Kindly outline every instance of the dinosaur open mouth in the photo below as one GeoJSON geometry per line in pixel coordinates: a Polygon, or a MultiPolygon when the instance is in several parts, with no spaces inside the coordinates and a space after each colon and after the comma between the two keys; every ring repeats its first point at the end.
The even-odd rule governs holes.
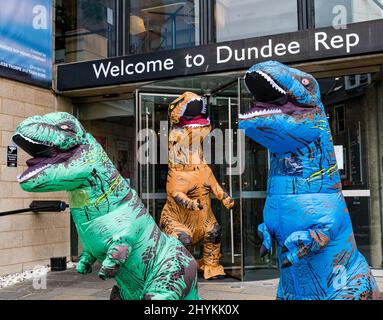
{"type": "Polygon", "coordinates": [[[210,125],[210,121],[208,117],[207,110],[207,106],[205,102],[201,99],[194,99],[187,102],[181,109],[181,114],[179,123],[176,125],[182,128],[189,127],[195,128],[196,127],[201,127],[210,125]]]}
{"type": "Polygon", "coordinates": [[[17,177],[18,182],[22,183],[35,176],[52,165],[61,163],[65,162],[73,156],[76,151],[79,147],[79,145],[69,150],[61,150],[53,145],[48,145],[34,140],[24,136],[20,134],[16,134],[12,138],[15,144],[17,145],[33,157],[26,161],[28,168],[22,173],[17,177]]]}
{"type": "Polygon", "coordinates": [[[263,117],[278,114],[284,114],[292,116],[312,111],[312,108],[302,107],[297,105],[290,100],[286,91],[280,86],[267,74],[258,70],[251,73],[246,73],[245,80],[246,85],[249,91],[253,96],[256,102],[253,105],[249,111],[244,114],[239,114],[239,120],[247,120],[259,117],[263,117]]]}
{"type": "Polygon", "coordinates": [[[269,76],[269,75],[262,71],[257,70],[257,71],[250,73],[246,73],[245,78],[245,83],[249,91],[253,96],[256,101],[261,102],[278,105],[282,105],[287,102],[288,99],[287,92],[269,76]]]}
{"type": "Polygon", "coordinates": [[[186,118],[193,118],[199,115],[203,115],[207,114],[207,106],[202,99],[194,99],[190,100],[181,107],[181,113],[180,115],[186,118]]]}
{"type": "Polygon", "coordinates": [[[300,107],[289,101],[282,105],[277,105],[259,102],[255,102],[255,103],[249,111],[243,114],[239,114],[239,120],[247,120],[259,117],[263,117],[278,114],[285,114],[291,116],[295,116],[307,113],[314,111],[314,109],[312,108],[300,107]]]}

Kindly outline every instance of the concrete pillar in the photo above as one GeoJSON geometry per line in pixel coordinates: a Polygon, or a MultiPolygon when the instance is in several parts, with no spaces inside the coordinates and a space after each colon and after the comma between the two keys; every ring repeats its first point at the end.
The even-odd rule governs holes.
{"type": "Polygon", "coordinates": [[[383,144],[382,146],[383,138],[382,132],[383,118],[383,97],[381,92],[383,88],[383,83],[381,82],[373,86],[366,91],[366,98],[365,103],[361,112],[366,112],[367,142],[369,181],[369,186],[371,194],[370,201],[370,212],[369,216],[370,220],[370,263],[372,267],[382,267],[382,186],[382,168],[383,144]]]}

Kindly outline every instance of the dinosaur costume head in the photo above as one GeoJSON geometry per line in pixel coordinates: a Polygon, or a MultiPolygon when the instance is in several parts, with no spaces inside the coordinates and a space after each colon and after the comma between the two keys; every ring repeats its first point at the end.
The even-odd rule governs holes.
{"type": "Polygon", "coordinates": [[[273,152],[278,153],[294,152],[316,140],[327,125],[327,121],[321,100],[319,86],[315,78],[308,74],[275,61],[267,61],[255,65],[246,72],[245,82],[255,101],[249,112],[239,115],[239,127],[244,130],[247,135],[273,152]]]}
{"type": "Polygon", "coordinates": [[[199,127],[203,127],[210,126],[210,121],[208,117],[208,112],[207,105],[203,98],[191,92],[185,92],[175,100],[169,105],[169,118],[172,125],[175,125],[181,128],[191,127],[192,128],[199,127]]]}
{"type": "Polygon", "coordinates": [[[169,145],[169,162],[173,164],[197,164],[201,163],[203,156],[202,141],[208,136],[211,131],[211,124],[208,115],[208,106],[202,97],[190,92],[185,92],[169,105],[169,118],[171,126],[169,145]]]}
{"type": "Polygon", "coordinates": [[[34,116],[27,119],[18,126],[13,136],[13,141],[33,157],[27,161],[28,169],[18,176],[18,180],[23,190],[31,192],[37,192],[65,190],[74,190],[81,186],[84,179],[89,176],[94,166],[89,164],[96,163],[100,152],[88,152],[90,148],[99,148],[99,144],[89,144],[95,139],[86,133],[79,121],[70,114],[62,112],[47,114],[43,116],[34,116]]]}

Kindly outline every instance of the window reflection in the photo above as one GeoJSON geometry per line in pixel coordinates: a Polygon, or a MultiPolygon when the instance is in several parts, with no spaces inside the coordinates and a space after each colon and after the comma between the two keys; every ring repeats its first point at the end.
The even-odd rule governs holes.
{"type": "Polygon", "coordinates": [[[298,30],[298,12],[296,0],[285,0],[283,1],[277,0],[215,0],[215,15],[216,41],[220,42],[248,38],[266,35],[282,33],[298,30]]]}
{"type": "Polygon", "coordinates": [[[382,91],[382,75],[373,73],[371,74],[351,75],[339,77],[319,79],[322,97],[328,117],[334,144],[338,150],[337,160],[343,191],[352,222],[355,238],[358,247],[372,267],[381,267],[382,247],[382,231],[380,222],[382,215],[381,207],[377,204],[381,201],[378,195],[381,183],[378,172],[379,168],[374,160],[382,158],[380,146],[381,142],[375,139],[379,126],[383,118],[377,115],[381,104],[377,98],[382,91]]]}
{"type": "Polygon", "coordinates": [[[191,47],[199,44],[199,9],[197,0],[179,1],[160,1],[156,0],[146,1],[131,0],[130,5],[129,46],[128,50],[130,54],[142,53],[146,52],[186,47],[191,47]]]}
{"type": "Polygon", "coordinates": [[[67,62],[71,62],[87,60],[98,59],[115,56],[116,54],[117,0],[56,0],[56,63],[67,62]]]}

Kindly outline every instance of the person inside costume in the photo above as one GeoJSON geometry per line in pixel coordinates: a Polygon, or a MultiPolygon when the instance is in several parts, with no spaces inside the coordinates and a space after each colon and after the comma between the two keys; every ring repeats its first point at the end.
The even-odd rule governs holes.
{"type": "Polygon", "coordinates": [[[264,223],[259,226],[259,234],[263,242],[261,249],[262,257],[270,251],[273,238],[276,241],[280,275],[277,299],[379,299],[380,295],[377,285],[366,260],[358,250],[355,241],[351,221],[342,190],[330,129],[321,97],[319,85],[313,76],[275,61],[268,61],[254,65],[246,72],[245,82],[249,91],[254,96],[254,102],[249,112],[239,115],[239,126],[247,136],[270,150],[270,164],[266,202],[263,213],[264,223]]]}
{"type": "Polygon", "coordinates": [[[221,235],[221,229],[211,209],[211,193],[229,209],[234,206],[234,201],[219,185],[213,173],[203,157],[203,141],[212,129],[208,115],[207,105],[201,97],[191,92],[185,92],[169,105],[170,132],[169,137],[169,150],[167,188],[167,200],[161,215],[160,226],[165,233],[179,239],[192,254],[196,243],[202,241],[202,257],[198,262],[199,268],[203,273],[205,279],[221,278],[225,275],[223,267],[220,263],[221,235]]]}
{"type": "Polygon", "coordinates": [[[64,190],[68,192],[71,214],[84,248],[77,266],[77,272],[84,274],[92,272],[92,266],[97,259],[102,265],[98,274],[101,279],[114,278],[117,284],[112,290],[111,299],[138,300],[168,300],[179,299],[192,300],[199,299],[197,289],[197,263],[180,241],[161,232],[135,191],[129,185],[116,169],[102,147],[91,134],[87,133],[77,119],[68,113],[58,112],[28,118],[18,125],[12,140],[34,158],[27,161],[28,169],[19,176],[18,180],[22,189],[31,192],[48,192],[64,190]]]}

